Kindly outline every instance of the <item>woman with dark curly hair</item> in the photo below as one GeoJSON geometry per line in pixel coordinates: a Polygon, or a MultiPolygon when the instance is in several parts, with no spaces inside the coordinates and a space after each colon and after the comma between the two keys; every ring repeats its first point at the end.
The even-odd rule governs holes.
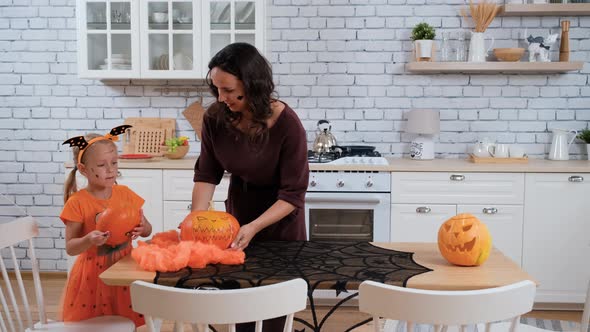
{"type": "Polygon", "coordinates": [[[280,240],[306,240],[304,204],[309,174],[306,133],[296,113],[285,103],[273,97],[274,87],[270,65],[254,46],[246,43],[234,43],[225,47],[212,58],[208,66],[207,82],[217,100],[208,109],[203,119],[201,153],[195,165],[194,185],[192,197],[192,210],[206,210],[214,192],[225,171],[232,173],[225,209],[240,222],[241,228],[231,247],[237,249],[245,249],[251,241],[280,240]]]}

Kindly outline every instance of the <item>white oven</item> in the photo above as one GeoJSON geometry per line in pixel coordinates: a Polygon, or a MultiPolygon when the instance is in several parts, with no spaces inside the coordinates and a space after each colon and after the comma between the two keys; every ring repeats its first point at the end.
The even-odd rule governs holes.
{"type": "Polygon", "coordinates": [[[390,190],[390,172],[361,171],[313,171],[310,174],[310,181],[306,195],[305,215],[308,240],[317,241],[366,241],[389,242],[391,197],[390,190]]]}
{"type": "MultiPolygon", "coordinates": [[[[390,242],[391,177],[389,172],[363,171],[311,171],[306,197],[305,212],[306,227],[308,240],[319,241],[363,241],[390,242]]],[[[336,296],[335,290],[324,290],[320,289],[313,292],[314,305],[334,305],[356,291],[343,292],[336,296]]],[[[355,298],[342,304],[346,306],[354,306],[359,302],[355,298]]]]}

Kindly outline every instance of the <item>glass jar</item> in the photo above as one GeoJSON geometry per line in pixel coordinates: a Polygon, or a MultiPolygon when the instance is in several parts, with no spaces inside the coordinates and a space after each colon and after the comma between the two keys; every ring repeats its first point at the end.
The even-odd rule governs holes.
{"type": "Polygon", "coordinates": [[[451,61],[451,47],[450,47],[448,38],[449,34],[448,32],[443,32],[442,35],[442,39],[440,49],[440,61],[445,62],[451,61]]]}

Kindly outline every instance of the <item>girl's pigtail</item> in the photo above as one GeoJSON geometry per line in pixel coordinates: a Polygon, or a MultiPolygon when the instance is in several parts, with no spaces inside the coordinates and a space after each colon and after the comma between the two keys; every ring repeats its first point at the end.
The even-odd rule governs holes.
{"type": "Polygon", "coordinates": [[[69,174],[64,185],[64,204],[65,204],[71,195],[77,191],[76,175],[77,167],[74,167],[74,168],[69,174]]]}

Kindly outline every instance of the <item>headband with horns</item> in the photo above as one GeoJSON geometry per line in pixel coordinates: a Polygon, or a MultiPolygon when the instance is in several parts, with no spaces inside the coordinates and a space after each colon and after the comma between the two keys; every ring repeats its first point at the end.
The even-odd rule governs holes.
{"type": "Polygon", "coordinates": [[[130,125],[123,125],[113,128],[108,134],[94,138],[87,142],[84,136],[79,136],[73,137],[63,142],[62,145],[68,144],[72,147],[75,146],[79,147],[80,151],[78,157],[78,163],[80,163],[84,152],[85,152],[87,147],[98,141],[102,140],[106,140],[117,141],[118,137],[116,136],[123,134],[127,129],[133,127],[130,125]]]}

